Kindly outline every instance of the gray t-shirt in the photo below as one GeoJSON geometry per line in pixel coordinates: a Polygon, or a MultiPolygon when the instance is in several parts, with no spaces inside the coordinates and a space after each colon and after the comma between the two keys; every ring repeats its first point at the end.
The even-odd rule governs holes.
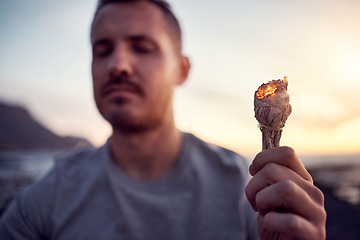
{"type": "Polygon", "coordinates": [[[245,197],[244,190],[248,175],[248,169],[246,161],[236,153],[205,142],[190,134],[184,133],[184,142],[182,150],[172,171],[163,178],[152,181],[139,181],[132,178],[112,160],[109,147],[111,139],[101,148],[74,153],[56,161],[55,166],[49,174],[41,180],[20,193],[7,210],[0,222],[0,239],[75,239],[79,240],[100,239],[108,240],[119,239],[159,240],[164,239],[182,240],[257,239],[256,216],[245,197]]]}

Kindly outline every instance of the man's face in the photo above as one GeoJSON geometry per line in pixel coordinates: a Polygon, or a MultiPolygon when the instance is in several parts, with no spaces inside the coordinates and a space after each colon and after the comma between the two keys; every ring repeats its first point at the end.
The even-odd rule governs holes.
{"type": "Polygon", "coordinates": [[[157,127],[166,121],[172,119],[172,97],[175,86],[181,84],[186,78],[182,66],[184,58],[176,49],[163,13],[156,7],[146,2],[134,2],[132,3],[112,3],[101,9],[93,23],[91,38],[93,55],[92,68],[94,95],[96,104],[103,117],[111,123],[114,129],[129,132],[147,130],[157,127]]]}

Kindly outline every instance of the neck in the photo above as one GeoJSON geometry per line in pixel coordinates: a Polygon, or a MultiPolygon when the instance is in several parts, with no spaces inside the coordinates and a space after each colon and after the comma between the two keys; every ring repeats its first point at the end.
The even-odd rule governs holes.
{"type": "Polygon", "coordinates": [[[134,178],[140,180],[154,180],[164,176],[169,172],[170,172],[173,167],[180,150],[182,142],[182,134],[176,128],[173,122],[166,126],[162,126],[156,129],[144,132],[136,133],[124,133],[114,130],[112,138],[111,147],[113,156],[117,164],[124,168],[127,173],[134,178]]]}

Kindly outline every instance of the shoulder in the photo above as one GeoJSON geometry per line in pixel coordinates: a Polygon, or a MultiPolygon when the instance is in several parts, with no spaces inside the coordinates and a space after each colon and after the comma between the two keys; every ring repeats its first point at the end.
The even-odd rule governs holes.
{"type": "MultiPolygon", "coordinates": [[[[39,234],[46,239],[51,233],[54,221],[54,217],[58,208],[69,201],[75,201],[75,195],[78,195],[79,189],[91,188],[85,184],[87,180],[97,178],[89,172],[101,172],[101,167],[99,167],[102,148],[96,149],[77,149],[57,157],[53,167],[47,175],[30,186],[21,191],[5,212],[0,225],[0,232],[4,233],[5,231],[14,236],[20,234],[18,239],[36,239],[40,238],[39,234]]],[[[63,207],[60,211],[64,211],[63,207]]]]}
{"type": "Polygon", "coordinates": [[[97,165],[102,164],[101,161],[106,153],[105,145],[98,149],[92,148],[80,149],[76,149],[72,151],[66,152],[62,154],[55,157],[53,170],[52,174],[56,173],[61,174],[65,174],[69,177],[73,176],[74,177],[79,176],[79,173],[90,171],[97,170],[99,166],[97,165]]]}
{"type": "Polygon", "coordinates": [[[20,195],[20,199],[24,199],[28,204],[28,201],[34,201],[34,204],[39,201],[43,203],[48,202],[54,202],[55,198],[59,194],[58,190],[69,184],[75,185],[80,184],[81,180],[86,178],[90,171],[96,171],[93,169],[99,169],[100,159],[97,155],[100,155],[101,149],[89,148],[85,149],[75,149],[61,154],[55,157],[53,166],[49,173],[29,187],[24,190],[20,195]]]}
{"type": "Polygon", "coordinates": [[[212,143],[207,142],[189,133],[185,133],[185,138],[187,142],[188,148],[191,155],[195,155],[197,159],[202,159],[209,162],[216,164],[225,168],[232,168],[238,170],[240,170],[242,174],[247,175],[248,164],[245,158],[239,154],[233,151],[217,145],[212,143]]]}
{"type": "Polygon", "coordinates": [[[31,192],[37,192],[41,195],[46,195],[51,192],[51,194],[54,198],[53,203],[60,201],[57,199],[62,199],[73,196],[72,194],[78,194],[78,190],[84,190],[91,187],[89,186],[103,177],[106,173],[104,165],[104,157],[106,157],[106,149],[104,145],[103,147],[97,149],[93,148],[82,149],[78,149],[56,156],[54,161],[54,165],[51,171],[42,179],[33,185],[28,191],[31,192]]]}

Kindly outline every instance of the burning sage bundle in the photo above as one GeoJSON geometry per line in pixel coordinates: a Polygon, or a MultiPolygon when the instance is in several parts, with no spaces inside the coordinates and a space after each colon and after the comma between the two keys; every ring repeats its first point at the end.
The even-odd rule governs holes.
{"type": "Polygon", "coordinates": [[[261,85],[255,93],[254,100],[254,105],[255,117],[259,123],[259,127],[262,132],[262,149],[264,150],[269,148],[278,147],[280,144],[281,133],[287,119],[291,113],[292,109],[290,103],[290,98],[287,92],[288,81],[286,77],[284,77],[284,80],[273,80],[261,85]]]}

